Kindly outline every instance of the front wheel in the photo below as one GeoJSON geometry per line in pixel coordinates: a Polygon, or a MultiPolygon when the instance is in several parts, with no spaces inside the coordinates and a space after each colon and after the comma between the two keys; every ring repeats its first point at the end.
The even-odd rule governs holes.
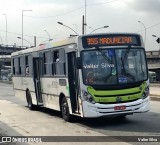
{"type": "Polygon", "coordinates": [[[65,121],[69,121],[71,116],[70,117],[69,109],[67,101],[65,97],[63,97],[61,104],[61,109],[62,117],[65,121]]]}

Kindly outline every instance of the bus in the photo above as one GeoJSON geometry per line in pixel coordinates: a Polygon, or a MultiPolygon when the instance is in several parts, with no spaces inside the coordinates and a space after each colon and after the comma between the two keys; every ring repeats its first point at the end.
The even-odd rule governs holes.
{"type": "Polygon", "coordinates": [[[62,117],[65,121],[69,121],[73,115],[75,115],[86,118],[91,118],[111,116],[122,117],[123,119],[126,115],[130,115],[134,113],[141,113],[149,111],[150,107],[149,96],[149,87],[148,70],[145,50],[143,41],[141,35],[134,33],[97,33],[95,34],[88,34],[74,37],[70,37],[61,41],[23,50],[15,52],[11,54],[13,88],[16,96],[22,99],[25,99],[30,110],[34,109],[37,106],[45,107],[56,110],[61,111],[62,117]]]}

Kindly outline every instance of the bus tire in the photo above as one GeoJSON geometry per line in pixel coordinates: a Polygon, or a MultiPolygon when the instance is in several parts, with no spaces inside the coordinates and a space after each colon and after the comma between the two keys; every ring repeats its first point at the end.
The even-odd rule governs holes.
{"type": "Polygon", "coordinates": [[[28,107],[30,110],[34,110],[34,105],[32,104],[32,100],[31,95],[29,89],[26,93],[26,98],[28,106],[28,107]]]}
{"type": "Polygon", "coordinates": [[[68,105],[67,101],[65,97],[63,97],[61,103],[61,109],[62,117],[65,121],[69,122],[70,120],[70,116],[71,118],[68,105]]]}

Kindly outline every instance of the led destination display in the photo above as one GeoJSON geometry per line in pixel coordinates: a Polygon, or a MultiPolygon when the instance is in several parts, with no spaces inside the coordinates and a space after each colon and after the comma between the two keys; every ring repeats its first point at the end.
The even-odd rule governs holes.
{"type": "Polygon", "coordinates": [[[99,46],[126,46],[131,45],[138,46],[142,45],[140,43],[140,39],[138,35],[115,35],[111,34],[113,35],[100,35],[90,36],[86,36],[82,37],[82,39],[83,47],[86,48],[94,47],[99,46]]]}

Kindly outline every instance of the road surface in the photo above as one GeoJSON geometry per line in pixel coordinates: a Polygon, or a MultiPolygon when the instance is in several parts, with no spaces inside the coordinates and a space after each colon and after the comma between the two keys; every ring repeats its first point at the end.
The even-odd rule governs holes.
{"type": "MultiPolygon", "coordinates": [[[[26,103],[20,100],[14,96],[13,90],[11,84],[4,84],[0,83],[0,134],[4,136],[6,135],[11,136],[70,136],[110,136],[114,138],[114,136],[145,136],[160,135],[160,101],[151,101],[151,108],[150,112],[128,116],[124,119],[111,118],[87,119],[83,119],[79,117],[74,117],[74,118],[71,124],[62,120],[60,112],[55,111],[48,109],[41,108],[41,109],[35,111],[31,111],[27,108],[26,103]]],[[[120,143],[121,144],[133,144],[138,145],[140,142],[135,142],[125,143],[120,143]]],[[[106,144],[113,144],[115,143],[106,143],[102,142],[101,145],[106,144]]],[[[94,144],[89,142],[88,142],[84,144],[88,144],[94,144]]],[[[79,142],[78,144],[82,144],[84,143],[79,142]]],[[[115,144],[119,144],[117,141],[115,144]]],[[[146,143],[140,143],[145,145],[146,143]]],[[[44,143],[47,145],[50,143],[44,143]]],[[[69,145],[70,143],[64,143],[69,145]]],[[[151,143],[154,144],[159,144],[157,143],[151,143]]]]}

